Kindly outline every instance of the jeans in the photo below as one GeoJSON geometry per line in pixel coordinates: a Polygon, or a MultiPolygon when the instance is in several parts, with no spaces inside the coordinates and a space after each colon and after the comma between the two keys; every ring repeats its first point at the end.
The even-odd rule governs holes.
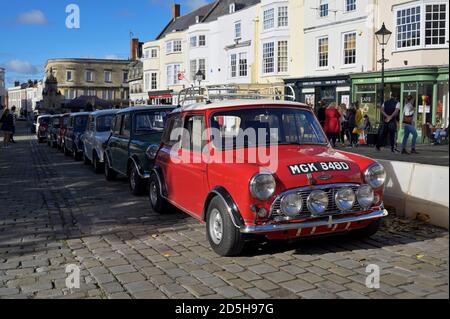
{"type": "Polygon", "coordinates": [[[411,135],[412,133],[412,149],[415,149],[416,145],[417,137],[418,136],[416,128],[413,125],[409,124],[404,124],[404,134],[402,146],[402,149],[405,150],[406,148],[410,133],[411,135]]]}

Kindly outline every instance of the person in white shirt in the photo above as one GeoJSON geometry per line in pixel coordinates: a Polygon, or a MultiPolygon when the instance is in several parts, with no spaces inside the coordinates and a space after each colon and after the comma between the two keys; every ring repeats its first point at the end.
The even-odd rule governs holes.
{"type": "Polygon", "coordinates": [[[411,154],[419,154],[416,150],[416,143],[418,134],[414,124],[414,117],[415,109],[413,97],[409,94],[406,99],[406,103],[404,107],[403,116],[403,120],[404,134],[402,146],[402,154],[409,154],[406,149],[410,133],[412,136],[411,154]]]}

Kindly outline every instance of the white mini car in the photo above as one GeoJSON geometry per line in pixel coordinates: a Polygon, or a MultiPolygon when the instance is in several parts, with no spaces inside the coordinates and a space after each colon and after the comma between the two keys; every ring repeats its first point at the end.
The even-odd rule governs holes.
{"type": "Polygon", "coordinates": [[[87,165],[91,163],[94,165],[95,172],[99,174],[103,172],[104,156],[103,145],[108,139],[111,133],[111,129],[117,110],[102,110],[91,113],[88,120],[88,126],[87,130],[83,136],[84,154],[83,152],[84,162],[87,165]]]}

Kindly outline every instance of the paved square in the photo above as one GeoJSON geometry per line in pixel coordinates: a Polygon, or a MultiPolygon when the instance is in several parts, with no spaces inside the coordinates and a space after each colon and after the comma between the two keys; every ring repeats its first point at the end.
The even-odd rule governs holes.
{"type": "Polygon", "coordinates": [[[21,126],[17,144],[8,149],[0,149],[0,298],[233,298],[448,298],[448,270],[449,240],[448,231],[416,222],[401,220],[392,216],[386,219],[381,231],[371,239],[356,240],[345,237],[334,237],[296,242],[273,242],[266,245],[250,244],[242,257],[226,258],[217,256],[209,247],[203,226],[185,214],[175,210],[164,215],[159,215],[151,211],[147,197],[132,197],[125,180],[109,183],[100,175],[94,175],[92,168],[65,156],[44,144],[38,145],[34,137],[26,135],[21,126]],[[81,289],[66,289],[66,264],[77,264],[81,270],[81,289]],[[366,268],[370,263],[381,266],[381,284],[379,289],[370,289],[365,286],[366,268]]]}

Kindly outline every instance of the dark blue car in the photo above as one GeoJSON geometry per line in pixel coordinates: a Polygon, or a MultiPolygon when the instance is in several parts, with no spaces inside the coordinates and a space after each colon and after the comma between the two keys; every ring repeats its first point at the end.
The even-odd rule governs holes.
{"type": "Polygon", "coordinates": [[[82,137],[85,132],[87,128],[88,118],[90,113],[86,112],[82,112],[80,113],[74,113],[70,115],[69,122],[65,133],[63,150],[65,155],[69,156],[69,155],[73,156],[75,160],[81,160],[83,153],[84,147],[82,141],[82,137]]]}

